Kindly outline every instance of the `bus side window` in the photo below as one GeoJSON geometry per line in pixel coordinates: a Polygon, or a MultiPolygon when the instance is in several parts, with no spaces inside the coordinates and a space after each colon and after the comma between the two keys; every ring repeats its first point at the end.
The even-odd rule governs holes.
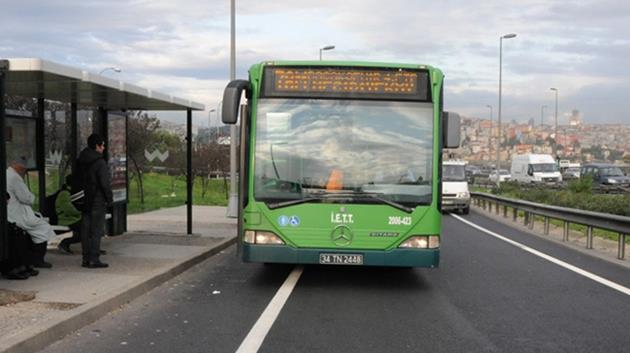
{"type": "Polygon", "coordinates": [[[527,173],[529,176],[533,176],[533,168],[531,164],[529,164],[528,167],[528,169],[527,173]]]}

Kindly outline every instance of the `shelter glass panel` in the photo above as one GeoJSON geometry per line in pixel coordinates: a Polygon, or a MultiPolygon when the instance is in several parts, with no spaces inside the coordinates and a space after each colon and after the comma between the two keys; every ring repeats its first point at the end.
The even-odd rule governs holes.
{"type": "Polygon", "coordinates": [[[46,195],[52,195],[61,188],[65,181],[65,176],[71,173],[72,157],[71,120],[70,108],[69,104],[62,103],[45,100],[44,123],[44,146],[46,181],[46,195]]]}
{"type": "Polygon", "coordinates": [[[96,122],[96,114],[95,110],[87,107],[81,107],[77,112],[77,156],[87,145],[87,138],[93,133],[96,122]]]}
{"type": "Polygon", "coordinates": [[[107,117],[108,127],[108,141],[107,145],[108,161],[112,178],[112,186],[114,202],[126,202],[127,198],[127,156],[126,123],[126,114],[121,112],[110,112],[107,117]]]}

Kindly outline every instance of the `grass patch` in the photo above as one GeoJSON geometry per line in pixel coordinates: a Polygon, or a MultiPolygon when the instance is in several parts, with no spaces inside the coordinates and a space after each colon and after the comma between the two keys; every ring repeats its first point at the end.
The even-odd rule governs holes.
{"type": "MultiPolygon", "coordinates": [[[[140,204],[140,197],[136,180],[130,180],[128,212],[129,214],[145,212],[162,208],[181,206],[186,204],[187,193],[186,188],[186,180],[185,176],[172,176],[160,173],[146,173],[143,178],[144,190],[144,204],[140,204]]],[[[227,206],[228,198],[226,197],[225,186],[223,179],[213,179],[209,181],[208,190],[204,198],[202,195],[202,186],[199,176],[193,183],[193,205],[208,205],[227,206]]],[[[229,180],[227,186],[229,191],[229,180]]]]}

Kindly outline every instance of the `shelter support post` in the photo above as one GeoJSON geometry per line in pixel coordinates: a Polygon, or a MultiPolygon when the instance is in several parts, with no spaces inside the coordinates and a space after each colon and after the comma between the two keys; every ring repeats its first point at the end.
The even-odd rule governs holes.
{"type": "Polygon", "coordinates": [[[193,185],[192,162],[192,111],[189,107],[187,110],[187,133],[186,137],[187,145],[187,234],[192,234],[192,218],[193,196],[193,185]]]}
{"type": "MultiPolygon", "coordinates": [[[[5,133],[5,97],[6,87],[5,82],[9,67],[9,60],[0,60],[0,133],[2,133],[2,138],[0,138],[0,191],[3,196],[6,194],[6,147],[4,135],[5,133]]],[[[6,201],[3,200],[0,204],[0,260],[5,260],[8,256],[8,238],[7,206],[6,201]]]]}
{"type": "MultiPolygon", "coordinates": [[[[73,162],[78,158],[79,150],[78,152],[79,147],[78,140],[78,133],[77,110],[77,103],[71,103],[70,122],[71,126],[70,149],[71,166],[75,165],[73,162]]],[[[72,170],[72,174],[76,171],[72,170]]]]}
{"type": "Polygon", "coordinates": [[[38,192],[39,208],[40,212],[45,208],[46,196],[45,149],[45,98],[42,96],[37,98],[37,109],[36,132],[36,139],[35,143],[36,147],[36,166],[38,174],[38,192]]]}

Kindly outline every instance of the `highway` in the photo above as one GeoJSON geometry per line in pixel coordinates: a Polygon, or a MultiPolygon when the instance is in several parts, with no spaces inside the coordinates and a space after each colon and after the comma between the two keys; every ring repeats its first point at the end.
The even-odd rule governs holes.
{"type": "Polygon", "coordinates": [[[235,255],[234,247],[204,262],[131,303],[45,349],[45,353],[88,352],[235,352],[241,347],[241,352],[609,352],[630,352],[630,270],[525,233],[473,211],[461,218],[495,234],[490,234],[461,221],[458,216],[444,216],[440,269],[416,269],[307,266],[303,268],[279,265],[243,264],[235,255]],[[286,287],[290,273],[297,281],[293,289],[286,287]],[[287,300],[272,300],[277,293],[287,300]],[[604,279],[608,285],[596,279],[604,279]]]}

